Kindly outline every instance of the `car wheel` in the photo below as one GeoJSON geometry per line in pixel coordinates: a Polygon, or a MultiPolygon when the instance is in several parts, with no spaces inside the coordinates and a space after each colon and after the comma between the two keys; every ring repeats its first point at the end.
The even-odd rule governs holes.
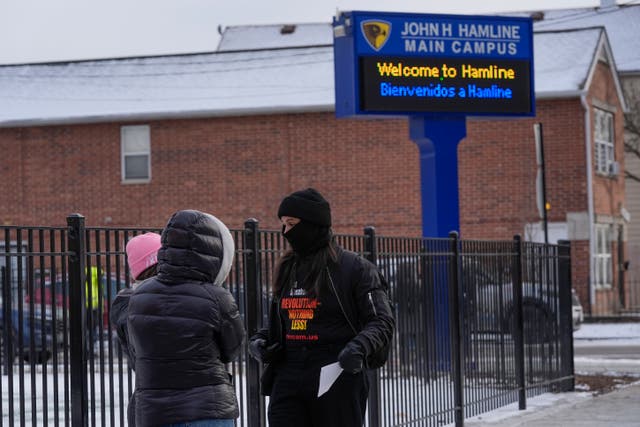
{"type": "MultiPolygon", "coordinates": [[[[3,357],[0,357],[0,363],[4,364],[5,358],[5,333],[3,328],[0,328],[0,353],[3,357]]],[[[12,340],[12,356],[11,360],[14,361],[17,355],[17,349],[16,347],[17,341],[15,338],[15,334],[12,330],[11,336],[12,340]]]]}

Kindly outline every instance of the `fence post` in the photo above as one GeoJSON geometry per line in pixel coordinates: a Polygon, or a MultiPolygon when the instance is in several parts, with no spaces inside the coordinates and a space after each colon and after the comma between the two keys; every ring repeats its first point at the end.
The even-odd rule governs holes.
{"type": "Polygon", "coordinates": [[[516,373],[516,379],[518,390],[518,401],[520,410],[526,410],[526,394],[525,373],[524,350],[524,329],[522,305],[523,298],[522,291],[522,243],[520,235],[515,235],[513,239],[514,244],[513,267],[512,269],[513,273],[513,311],[514,315],[512,329],[513,327],[515,365],[516,373]]]}
{"type": "MultiPolygon", "coordinates": [[[[369,405],[369,427],[379,427],[381,424],[381,409],[380,378],[379,369],[369,371],[370,388],[368,401],[369,405]]],[[[365,240],[364,238],[364,248],[367,259],[374,264],[377,265],[377,247],[375,231],[375,227],[371,226],[367,226],[364,229],[365,240]]]]}
{"type": "Polygon", "coordinates": [[[461,283],[459,279],[459,240],[457,232],[453,231],[449,233],[450,245],[451,261],[449,265],[449,285],[450,329],[451,362],[454,390],[454,408],[455,427],[462,427],[464,424],[464,406],[463,361],[463,343],[462,339],[463,335],[461,330],[463,323],[461,320],[461,307],[460,298],[462,294],[460,289],[461,283]]]}
{"type": "MultiPolygon", "coordinates": [[[[3,350],[4,358],[3,364],[4,368],[4,374],[8,375],[13,372],[13,346],[11,306],[11,296],[10,269],[3,266],[1,269],[2,293],[3,302],[2,306],[3,312],[3,323],[2,328],[4,348],[3,350]]],[[[10,261],[8,264],[10,267],[10,261]]]]}
{"type": "Polygon", "coordinates": [[[86,327],[85,316],[85,262],[86,258],[85,241],[85,218],[79,214],[72,214],[67,217],[68,233],[68,247],[70,253],[68,259],[69,287],[70,357],[71,397],[72,427],[88,427],[88,397],[86,355],[86,340],[84,331],[86,327]]]}
{"type": "Polygon", "coordinates": [[[574,361],[572,303],[571,251],[570,241],[564,240],[558,242],[558,273],[560,281],[558,285],[559,289],[560,322],[561,370],[561,377],[566,377],[567,379],[561,382],[561,391],[575,391],[574,361]]]}
{"type": "MultiPolygon", "coordinates": [[[[258,220],[251,218],[244,222],[244,256],[243,263],[244,267],[246,308],[245,313],[247,336],[250,337],[258,331],[260,300],[262,291],[261,286],[260,273],[261,259],[260,261],[258,220]]],[[[258,427],[266,425],[265,414],[265,403],[260,391],[260,364],[247,354],[247,383],[248,423],[249,427],[258,427]]]]}

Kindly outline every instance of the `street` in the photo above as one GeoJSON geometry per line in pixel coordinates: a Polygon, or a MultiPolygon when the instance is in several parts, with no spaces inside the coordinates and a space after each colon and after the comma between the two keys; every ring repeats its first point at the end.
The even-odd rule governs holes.
{"type": "Polygon", "coordinates": [[[640,325],[631,323],[612,324],[588,324],[574,333],[574,366],[576,373],[617,373],[640,374],[640,325]]]}

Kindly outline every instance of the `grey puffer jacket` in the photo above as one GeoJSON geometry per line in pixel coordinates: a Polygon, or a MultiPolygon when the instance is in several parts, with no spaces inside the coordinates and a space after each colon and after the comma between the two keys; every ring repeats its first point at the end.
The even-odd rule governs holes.
{"type": "Polygon", "coordinates": [[[133,293],[129,302],[128,327],[130,344],[135,355],[136,389],[135,419],[138,427],[153,426],[204,419],[227,419],[239,417],[239,410],[233,384],[224,364],[238,358],[244,336],[244,328],[235,302],[229,291],[221,286],[229,273],[234,253],[233,240],[226,226],[215,217],[198,211],[189,210],[175,212],[162,233],[162,246],[158,253],[158,275],[142,283],[133,293]]]}

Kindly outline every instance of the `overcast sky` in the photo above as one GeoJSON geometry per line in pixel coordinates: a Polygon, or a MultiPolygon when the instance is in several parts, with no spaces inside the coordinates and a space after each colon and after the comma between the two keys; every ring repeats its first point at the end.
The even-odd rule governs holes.
{"type": "Polygon", "coordinates": [[[597,6],[601,0],[342,0],[108,0],[100,2],[93,0],[0,0],[0,64],[43,62],[214,51],[219,39],[218,26],[318,22],[331,22],[336,10],[390,11],[424,13],[477,14],[516,11],[597,6]]]}

